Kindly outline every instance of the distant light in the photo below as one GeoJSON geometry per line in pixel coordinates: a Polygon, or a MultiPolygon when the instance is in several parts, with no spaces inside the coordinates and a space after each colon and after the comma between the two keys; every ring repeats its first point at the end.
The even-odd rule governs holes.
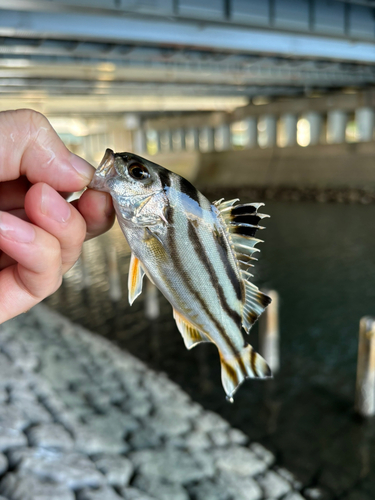
{"type": "Polygon", "coordinates": [[[106,62],[102,62],[97,65],[97,69],[100,71],[105,72],[114,72],[116,69],[116,65],[112,63],[106,62]]]}
{"type": "Polygon", "coordinates": [[[257,105],[265,105],[269,103],[270,102],[270,98],[265,96],[257,96],[252,99],[252,104],[257,105]]]}
{"type": "Polygon", "coordinates": [[[303,147],[309,146],[311,139],[310,126],[310,122],[305,118],[302,118],[298,120],[297,125],[297,144],[303,147]]]}

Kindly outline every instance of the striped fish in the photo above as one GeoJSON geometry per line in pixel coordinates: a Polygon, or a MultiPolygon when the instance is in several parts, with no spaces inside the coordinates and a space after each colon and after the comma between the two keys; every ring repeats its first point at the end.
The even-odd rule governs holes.
{"type": "Polygon", "coordinates": [[[259,213],[260,203],[241,205],[236,204],[237,200],[210,202],[185,179],[156,164],[130,153],[114,153],[108,149],[89,187],[98,190],[109,192],[112,196],[119,223],[132,251],[129,275],[129,301],[131,305],[141,292],[144,273],[154,283],[172,305],[174,318],[188,350],[202,342],[213,342],[217,347],[220,355],[222,383],[228,400],[233,401],[233,395],[240,384],[248,377],[262,378],[272,376],[265,360],[244,339],[242,331],[248,332],[270,301],[250,280],[249,268],[253,266],[255,246],[260,241],[255,236],[256,231],[262,227],[257,224],[267,215],[259,213]]]}

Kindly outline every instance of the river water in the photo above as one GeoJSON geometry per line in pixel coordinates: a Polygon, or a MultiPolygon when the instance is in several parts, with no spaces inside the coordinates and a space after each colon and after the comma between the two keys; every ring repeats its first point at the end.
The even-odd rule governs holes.
{"type": "MultiPolygon", "coordinates": [[[[127,303],[127,272],[129,261],[129,252],[118,225],[106,235],[85,244],[85,265],[78,264],[67,274],[62,288],[47,300],[49,304],[83,325],[108,337],[143,360],[155,369],[164,371],[202,405],[221,414],[233,425],[243,430],[251,438],[259,441],[276,453],[279,463],[293,471],[303,483],[320,489],[322,499],[369,499],[375,497],[375,422],[359,420],[353,413],[359,321],[365,315],[375,315],[375,205],[321,204],[313,202],[291,202],[269,201],[262,211],[272,216],[265,220],[266,229],[258,236],[264,240],[255,270],[255,283],[261,288],[276,289],[280,297],[281,370],[271,381],[247,381],[237,392],[233,406],[226,402],[220,380],[219,358],[214,345],[203,344],[187,352],[174,324],[170,306],[159,293],[160,316],[151,321],[144,316],[145,292],[130,309],[127,303]],[[123,297],[118,304],[109,299],[108,260],[111,247],[117,249],[123,297]],[[84,288],[86,274],[91,284],[84,288]]],[[[250,334],[250,343],[257,345],[257,327],[250,334]]]]}

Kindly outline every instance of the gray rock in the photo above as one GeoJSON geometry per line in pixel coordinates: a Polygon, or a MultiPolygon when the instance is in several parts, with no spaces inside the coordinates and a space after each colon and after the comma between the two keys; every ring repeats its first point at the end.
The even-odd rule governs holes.
{"type": "Polygon", "coordinates": [[[0,476],[5,473],[8,469],[8,460],[6,456],[4,454],[0,453],[0,476]]]}
{"type": "Polygon", "coordinates": [[[157,499],[153,496],[150,496],[146,493],[136,488],[124,488],[120,491],[122,495],[125,500],[159,500],[161,499],[157,499]]]}
{"type": "Polygon", "coordinates": [[[114,454],[104,454],[93,458],[98,469],[106,476],[107,482],[111,485],[120,487],[128,484],[134,470],[134,468],[130,460],[118,455],[114,454]]]}
{"type": "Polygon", "coordinates": [[[265,496],[271,499],[277,499],[291,491],[291,486],[289,482],[279,475],[273,471],[267,471],[264,476],[258,479],[258,481],[265,493],[265,496]]]}
{"type": "Polygon", "coordinates": [[[33,475],[18,473],[8,473],[0,484],[0,492],[10,500],[75,500],[75,496],[73,492],[68,489],[68,487],[62,484],[57,484],[44,482],[33,475]]]}
{"type": "Polygon", "coordinates": [[[128,441],[130,445],[132,450],[139,450],[151,448],[156,448],[160,447],[161,443],[161,437],[152,431],[148,425],[145,425],[138,429],[129,437],[128,441]]]}
{"type": "Polygon", "coordinates": [[[102,485],[105,481],[104,476],[98,471],[93,462],[83,455],[73,452],[67,452],[65,453],[53,450],[48,450],[41,448],[36,449],[30,448],[29,449],[17,450],[12,451],[10,455],[10,460],[11,464],[18,463],[18,469],[37,476],[43,480],[55,482],[63,484],[72,489],[78,489],[88,487],[96,487],[102,485]]]}
{"type": "Polygon", "coordinates": [[[177,436],[185,433],[189,431],[191,427],[191,424],[189,420],[179,412],[172,410],[163,408],[159,408],[150,420],[149,425],[157,435],[162,436],[177,436]]]}
{"type": "Polygon", "coordinates": [[[245,445],[248,442],[249,438],[243,432],[238,429],[235,428],[231,429],[233,428],[229,429],[227,433],[231,444],[245,445]]]}
{"type": "Polygon", "coordinates": [[[236,500],[261,500],[263,497],[263,493],[260,487],[256,481],[252,477],[238,476],[233,475],[235,474],[222,473],[219,477],[218,481],[221,488],[229,493],[230,497],[236,500]]]}
{"type": "Polygon", "coordinates": [[[298,490],[302,489],[303,485],[291,472],[284,468],[278,467],[274,469],[279,475],[285,479],[292,485],[294,489],[298,490]]]}
{"type": "Polygon", "coordinates": [[[14,429],[7,427],[3,427],[0,423],[0,451],[7,451],[13,448],[18,447],[27,446],[27,439],[25,434],[19,430],[14,429]]]}
{"type": "Polygon", "coordinates": [[[250,450],[239,446],[233,446],[215,450],[212,453],[215,460],[216,467],[221,471],[240,476],[254,476],[265,471],[267,467],[266,463],[250,450]]]}
{"type": "Polygon", "coordinates": [[[42,424],[35,427],[31,428],[28,432],[29,441],[31,446],[47,448],[53,448],[63,450],[73,449],[74,445],[74,441],[68,432],[64,428],[62,425],[56,424],[42,424]]]}
{"type": "Polygon", "coordinates": [[[77,500],[123,500],[123,498],[118,495],[110,486],[104,486],[94,490],[92,489],[85,489],[81,490],[77,496],[77,500]]]}
{"type": "Polygon", "coordinates": [[[2,405],[8,401],[8,394],[5,389],[0,388],[0,404],[2,405]]]}
{"type": "Polygon", "coordinates": [[[223,486],[217,482],[210,479],[208,479],[199,482],[191,487],[191,491],[193,496],[196,500],[228,500],[230,496],[227,488],[223,488],[223,486]]]}
{"type": "Polygon", "coordinates": [[[275,458],[273,454],[263,446],[261,444],[257,443],[252,443],[249,447],[250,450],[254,452],[257,456],[269,466],[273,464],[275,462],[275,458]]]}
{"type": "Polygon", "coordinates": [[[199,419],[197,419],[196,423],[197,429],[203,431],[208,432],[216,430],[224,430],[229,428],[229,424],[223,419],[218,415],[210,411],[206,411],[200,415],[199,419]]]}
{"type": "Polygon", "coordinates": [[[185,484],[194,481],[198,481],[205,477],[211,477],[214,473],[213,463],[210,454],[204,452],[194,453],[188,453],[184,450],[169,448],[170,447],[157,450],[145,450],[131,453],[130,458],[137,468],[140,473],[144,476],[160,480],[165,479],[173,483],[185,484]]]}
{"type": "Polygon", "coordinates": [[[14,407],[24,412],[27,417],[28,426],[29,425],[43,423],[49,423],[52,421],[52,417],[50,413],[46,409],[43,405],[35,401],[27,399],[23,401],[17,399],[13,404],[14,407]]]}
{"type": "Polygon", "coordinates": [[[154,479],[150,479],[142,476],[137,476],[134,482],[134,486],[141,490],[153,495],[158,499],[167,500],[189,500],[189,496],[185,488],[178,484],[173,484],[166,482],[159,481],[154,479]]]}
{"type": "Polygon", "coordinates": [[[290,493],[286,495],[283,499],[284,500],[305,500],[305,498],[301,496],[298,492],[290,492],[290,493]]]}
{"type": "Polygon", "coordinates": [[[195,450],[207,449],[211,447],[212,443],[207,434],[203,432],[195,431],[190,431],[184,438],[184,445],[188,448],[195,450]]]}
{"type": "Polygon", "coordinates": [[[24,411],[14,406],[9,404],[0,406],[0,427],[16,430],[20,431],[24,429],[29,425],[30,425],[31,421],[26,415],[24,411]]]}
{"type": "MultiPolygon", "coordinates": [[[[116,426],[116,427],[110,425],[111,420],[101,416],[95,416],[88,424],[76,426],[74,429],[74,433],[76,441],[76,449],[89,455],[101,453],[115,453],[119,454],[127,452],[129,447],[124,439],[126,432],[124,428],[116,426]],[[106,428],[106,421],[108,425],[106,428]]],[[[132,417],[124,416],[123,418],[124,422],[128,419],[133,421],[132,417]]]]}

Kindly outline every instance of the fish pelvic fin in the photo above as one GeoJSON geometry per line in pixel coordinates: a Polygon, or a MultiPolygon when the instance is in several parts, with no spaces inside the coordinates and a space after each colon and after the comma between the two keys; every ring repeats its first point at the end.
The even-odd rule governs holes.
{"type": "Polygon", "coordinates": [[[135,299],[140,295],[142,291],[143,279],[145,273],[138,258],[132,253],[131,255],[129,271],[128,280],[128,296],[129,304],[132,305],[135,299]]]}
{"type": "Polygon", "coordinates": [[[240,352],[236,355],[229,357],[220,353],[221,365],[221,373],[222,383],[227,396],[228,401],[233,402],[233,395],[244,380],[248,378],[268,378],[272,377],[271,371],[266,361],[253,349],[251,345],[246,344],[240,352]]]}
{"type": "Polygon", "coordinates": [[[242,326],[248,334],[251,327],[271,301],[269,297],[261,292],[251,281],[253,275],[249,272],[257,259],[252,255],[260,250],[255,246],[263,241],[255,237],[257,231],[265,228],[258,223],[270,216],[258,212],[259,208],[264,205],[263,203],[235,204],[240,200],[236,199],[225,201],[223,199],[214,202],[226,227],[227,232],[237,263],[244,291],[242,315],[242,326]]]}
{"type": "Polygon", "coordinates": [[[187,349],[191,349],[201,342],[211,342],[211,339],[203,332],[198,329],[190,322],[180,313],[173,308],[173,315],[176,322],[177,327],[181,334],[183,338],[185,345],[187,349]]]}

